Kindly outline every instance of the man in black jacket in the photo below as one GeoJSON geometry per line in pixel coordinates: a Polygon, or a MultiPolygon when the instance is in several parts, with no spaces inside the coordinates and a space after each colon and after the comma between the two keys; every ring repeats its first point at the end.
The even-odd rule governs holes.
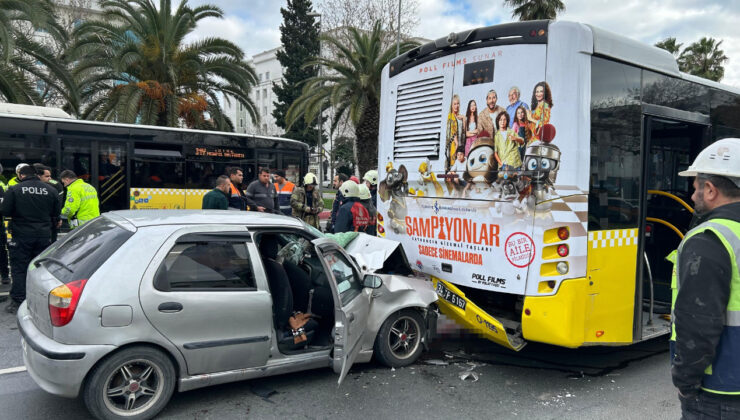
{"type": "Polygon", "coordinates": [[[680,176],[695,176],[693,200],[695,204],[697,226],[689,231],[679,246],[674,267],[675,301],[673,307],[672,362],[672,380],[678,390],[684,419],[740,418],[740,343],[740,274],[737,269],[740,256],[740,139],[723,139],[711,145],[701,152],[694,163],[687,171],[681,172],[680,176]]]}
{"type": "Polygon", "coordinates": [[[30,166],[25,166],[19,170],[20,182],[7,190],[2,203],[2,213],[4,217],[11,217],[10,230],[12,238],[8,245],[10,256],[10,260],[12,283],[10,294],[11,301],[6,308],[6,312],[15,313],[19,305],[25,300],[27,268],[31,260],[51,244],[52,227],[56,225],[60,214],[60,203],[57,197],[57,191],[48,184],[41,181],[38,177],[34,168],[30,166]]]}

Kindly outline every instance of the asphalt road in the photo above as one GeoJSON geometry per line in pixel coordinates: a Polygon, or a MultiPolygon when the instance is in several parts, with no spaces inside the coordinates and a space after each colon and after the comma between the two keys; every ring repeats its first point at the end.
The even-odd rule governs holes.
{"type": "MultiPolygon", "coordinates": [[[[337,388],[337,377],[330,368],[217,386],[174,395],[160,419],[271,419],[298,418],[319,419],[374,418],[570,419],[678,419],[680,412],[675,391],[670,382],[667,338],[663,338],[627,347],[604,347],[573,350],[534,344],[529,345],[519,353],[510,352],[485,341],[453,330],[451,334],[438,337],[432,348],[415,366],[393,370],[373,363],[355,366],[343,385],[337,388]]],[[[86,409],[80,401],[60,398],[47,394],[36,386],[26,371],[11,373],[13,368],[23,366],[15,317],[0,311],[0,419],[45,419],[49,418],[88,419],[86,409]]]]}

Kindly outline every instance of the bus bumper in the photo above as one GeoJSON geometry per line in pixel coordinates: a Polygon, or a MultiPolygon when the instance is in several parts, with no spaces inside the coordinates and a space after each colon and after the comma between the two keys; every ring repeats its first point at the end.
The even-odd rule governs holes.
{"type": "Polygon", "coordinates": [[[585,339],[587,306],[593,297],[588,294],[588,280],[584,278],[575,278],[561,282],[560,286],[555,295],[547,296],[526,296],[524,300],[522,319],[522,331],[525,339],[544,343],[573,348],[583,346],[585,339]]]}
{"type": "Polygon", "coordinates": [[[519,334],[508,334],[501,321],[493,317],[467,299],[464,293],[452,284],[436,277],[432,277],[435,289],[439,296],[437,304],[442,313],[455,321],[466,329],[475,333],[480,336],[510,349],[517,351],[521,350],[526,343],[519,334]]]}

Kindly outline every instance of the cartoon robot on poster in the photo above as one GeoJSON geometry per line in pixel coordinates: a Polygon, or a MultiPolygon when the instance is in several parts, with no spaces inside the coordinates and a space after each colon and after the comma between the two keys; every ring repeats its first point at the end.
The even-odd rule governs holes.
{"type": "Polygon", "coordinates": [[[407,215],[407,211],[406,198],[409,194],[408,179],[408,172],[404,165],[401,165],[398,170],[394,168],[392,162],[386,164],[386,178],[378,185],[378,195],[383,202],[390,200],[388,212],[388,221],[390,229],[396,233],[402,233],[406,231],[405,219],[407,215]]]}
{"type": "Polygon", "coordinates": [[[535,201],[537,210],[549,210],[552,206],[552,194],[560,166],[561,152],[557,146],[551,143],[555,136],[555,127],[547,123],[542,130],[542,140],[536,141],[527,146],[523,162],[523,167],[524,173],[530,180],[531,193],[527,199],[535,201]]]}

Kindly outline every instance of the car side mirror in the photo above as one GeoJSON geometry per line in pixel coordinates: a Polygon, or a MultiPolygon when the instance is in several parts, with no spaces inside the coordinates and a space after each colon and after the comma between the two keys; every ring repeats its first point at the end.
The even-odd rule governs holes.
{"type": "Polygon", "coordinates": [[[377,289],[381,287],[383,283],[382,278],[379,277],[374,275],[368,274],[364,276],[363,281],[363,287],[367,288],[376,289],[377,289]]]}

